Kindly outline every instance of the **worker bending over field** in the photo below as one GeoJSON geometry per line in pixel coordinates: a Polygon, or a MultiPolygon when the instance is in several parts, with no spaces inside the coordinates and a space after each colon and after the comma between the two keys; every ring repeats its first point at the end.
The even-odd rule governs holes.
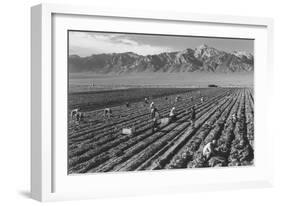
{"type": "Polygon", "coordinates": [[[213,140],[211,141],[204,146],[203,151],[203,155],[206,161],[208,161],[214,153],[214,149],[216,142],[216,140],[213,140]]]}
{"type": "Polygon", "coordinates": [[[233,114],[231,118],[232,123],[235,123],[237,119],[237,118],[236,114],[233,114]]]}
{"type": "Polygon", "coordinates": [[[75,108],[77,109],[73,109],[71,112],[71,118],[74,119],[76,118],[76,116],[80,110],[79,108],[75,108]]]}
{"type": "Polygon", "coordinates": [[[159,128],[159,125],[160,115],[157,109],[158,108],[153,108],[151,111],[151,117],[153,122],[152,131],[153,132],[159,128]]]}
{"type": "Polygon", "coordinates": [[[71,119],[75,121],[76,123],[80,124],[80,122],[84,121],[84,112],[82,112],[81,113],[80,108],[75,108],[77,109],[73,109],[71,112],[71,119]]]}
{"type": "Polygon", "coordinates": [[[84,121],[84,113],[82,112],[78,112],[76,115],[76,120],[79,124],[81,121],[84,121]]]}
{"type": "Polygon", "coordinates": [[[200,97],[202,98],[200,100],[202,104],[204,101],[204,97],[200,97]]]}
{"type": "Polygon", "coordinates": [[[169,116],[169,122],[171,122],[175,121],[176,117],[176,111],[174,110],[176,110],[174,106],[170,111],[169,116]]]}
{"type": "Polygon", "coordinates": [[[112,112],[111,108],[105,108],[104,111],[104,117],[107,119],[111,119],[112,113],[112,112]]]}
{"type": "Polygon", "coordinates": [[[179,102],[181,100],[181,96],[178,95],[175,100],[175,102],[179,102]]]}

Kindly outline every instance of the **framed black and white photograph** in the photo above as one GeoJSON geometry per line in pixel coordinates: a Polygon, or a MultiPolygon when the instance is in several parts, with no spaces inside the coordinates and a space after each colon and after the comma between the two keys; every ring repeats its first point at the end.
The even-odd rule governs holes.
{"type": "Polygon", "coordinates": [[[154,170],[180,168],[195,168],[225,166],[249,166],[254,164],[254,39],[237,39],[213,37],[182,36],[145,34],[111,33],[70,30],[68,34],[68,107],[69,111],[68,132],[68,170],[70,174],[79,173],[154,170]]]}
{"type": "Polygon", "coordinates": [[[168,14],[143,11],[119,11],[47,4],[32,7],[32,158],[32,197],[40,201],[74,199],[186,191],[196,191],[270,186],[272,175],[272,143],[273,135],[269,128],[266,111],[270,106],[270,93],[272,73],[272,20],[264,18],[185,14],[172,13],[168,14]]]}

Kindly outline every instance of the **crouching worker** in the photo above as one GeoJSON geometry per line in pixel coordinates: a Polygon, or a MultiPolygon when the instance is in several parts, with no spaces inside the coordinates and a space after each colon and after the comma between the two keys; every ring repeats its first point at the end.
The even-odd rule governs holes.
{"type": "Polygon", "coordinates": [[[159,125],[160,115],[157,109],[157,108],[155,108],[151,110],[151,115],[153,123],[152,130],[152,132],[154,132],[158,129],[160,124],[159,125]]]}
{"type": "Polygon", "coordinates": [[[172,122],[176,120],[176,116],[175,107],[174,107],[170,110],[169,117],[169,122],[172,122]]]}
{"type": "Polygon", "coordinates": [[[181,96],[178,95],[175,99],[175,102],[177,102],[181,101],[181,96]]]}
{"type": "Polygon", "coordinates": [[[112,112],[111,108],[105,108],[104,110],[104,114],[103,114],[106,121],[111,119],[112,113],[112,112]]]}
{"type": "Polygon", "coordinates": [[[234,125],[236,123],[237,119],[237,115],[235,114],[234,113],[231,117],[231,121],[234,125]]]}
{"type": "Polygon", "coordinates": [[[79,123],[84,121],[84,113],[82,112],[78,112],[76,115],[76,121],[79,123]]]}
{"type": "Polygon", "coordinates": [[[77,116],[77,115],[80,110],[79,108],[75,108],[77,109],[73,109],[71,112],[71,118],[72,120],[78,117],[77,116]]]}
{"type": "Polygon", "coordinates": [[[212,141],[206,144],[203,149],[203,155],[206,161],[208,161],[214,153],[214,148],[216,144],[216,140],[212,140],[212,141]]]}

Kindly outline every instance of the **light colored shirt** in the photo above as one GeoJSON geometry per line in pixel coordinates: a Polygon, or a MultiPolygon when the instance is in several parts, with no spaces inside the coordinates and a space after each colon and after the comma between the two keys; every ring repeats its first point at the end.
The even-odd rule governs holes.
{"type": "Polygon", "coordinates": [[[175,110],[171,110],[169,114],[170,117],[175,115],[175,110]]]}
{"type": "Polygon", "coordinates": [[[203,151],[203,156],[206,156],[213,152],[213,147],[211,142],[210,142],[204,146],[203,151]]]}

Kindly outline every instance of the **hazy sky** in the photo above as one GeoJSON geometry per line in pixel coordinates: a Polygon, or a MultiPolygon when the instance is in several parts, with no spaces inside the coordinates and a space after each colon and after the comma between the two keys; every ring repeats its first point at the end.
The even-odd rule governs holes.
{"type": "Polygon", "coordinates": [[[203,44],[228,52],[239,51],[244,51],[249,52],[253,54],[254,46],[254,40],[238,39],[212,38],[177,36],[149,35],[137,34],[108,33],[95,32],[91,32],[69,31],[69,55],[76,54],[80,56],[89,56],[93,54],[106,53],[110,53],[133,52],[142,55],[154,54],[158,54],[163,52],[180,51],[189,48],[193,49],[203,44]]]}

